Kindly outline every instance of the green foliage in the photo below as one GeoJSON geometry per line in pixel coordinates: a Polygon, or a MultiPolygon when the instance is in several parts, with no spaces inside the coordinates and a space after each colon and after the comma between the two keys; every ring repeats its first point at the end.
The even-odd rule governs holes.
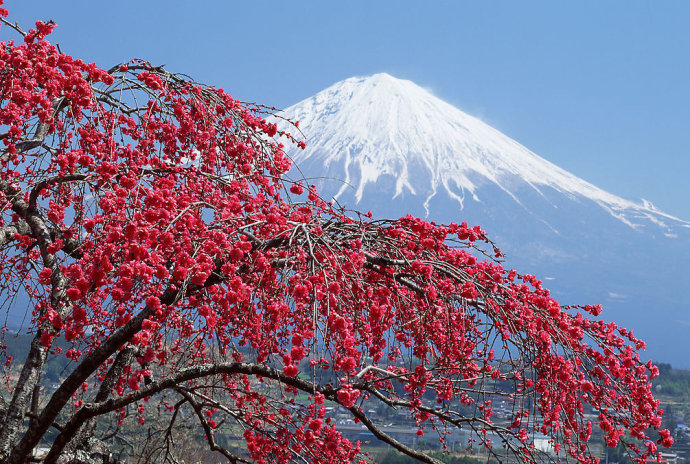
{"type": "Polygon", "coordinates": [[[690,371],[686,370],[672,368],[671,364],[662,363],[658,364],[660,375],[653,382],[655,393],[663,396],[682,397],[686,397],[690,396],[690,371]]]}

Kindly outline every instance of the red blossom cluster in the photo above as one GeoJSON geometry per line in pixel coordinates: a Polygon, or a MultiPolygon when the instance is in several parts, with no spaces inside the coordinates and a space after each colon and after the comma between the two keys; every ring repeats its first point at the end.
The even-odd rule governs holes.
{"type": "MultiPolygon", "coordinates": [[[[88,423],[102,416],[134,417],[144,424],[152,400],[164,397],[166,419],[175,422],[178,410],[187,407],[203,431],[211,449],[235,457],[213,439],[221,423],[243,430],[247,456],[257,462],[288,462],[299,455],[312,462],[358,462],[365,458],[358,445],[342,437],[324,402],[339,406],[381,439],[426,463],[434,460],[394,439],[365,412],[370,402],[406,410],[420,432],[448,441],[454,429],[470,430],[474,441],[496,455],[500,445],[526,463],[538,460],[533,433],[548,435],[560,457],[593,464],[587,444],[598,426],[610,447],[623,440],[640,462],[658,454],[648,429],[659,429],[662,414],[649,382],[659,371],[637,354],[643,345],[632,332],[583,314],[599,315],[600,306],[560,307],[536,277],[505,269],[490,256],[501,256],[480,228],[461,224],[440,225],[409,216],[384,222],[338,209],[319,198],[314,188],[288,179],[289,161],[275,135],[293,139],[262,117],[264,108],[240,103],[223,92],[137,60],[105,70],[69,56],[45,40],[54,25],[38,22],[21,43],[0,42],[0,205],[0,288],[3,298],[20,293],[30,302],[35,342],[19,377],[6,382],[14,396],[0,424],[0,462],[22,462],[64,409],[68,415],[46,461],[54,460],[88,423]],[[59,355],[58,339],[68,343],[72,369],[58,390],[44,399],[27,430],[23,422],[48,353],[59,355]],[[495,425],[493,404],[499,400],[511,404],[511,425],[495,425]],[[584,418],[595,408],[599,413],[598,424],[584,418]],[[482,243],[492,250],[483,256],[482,243]]],[[[658,444],[670,446],[672,439],[667,431],[660,431],[658,444]]]]}

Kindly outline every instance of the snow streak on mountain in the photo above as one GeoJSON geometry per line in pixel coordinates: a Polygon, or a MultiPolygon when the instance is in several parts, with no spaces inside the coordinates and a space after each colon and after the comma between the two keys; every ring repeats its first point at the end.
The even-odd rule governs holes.
{"type": "Polygon", "coordinates": [[[436,97],[411,81],[402,80],[383,73],[367,77],[354,77],[340,82],[285,110],[284,114],[300,122],[300,127],[307,139],[307,150],[293,153],[297,165],[317,162],[325,168],[324,174],[344,181],[334,195],[337,199],[353,187],[357,204],[361,202],[367,187],[387,174],[395,178],[394,197],[407,193],[421,198],[428,214],[430,201],[442,191],[463,206],[469,201],[486,202],[479,188],[491,184],[502,190],[516,202],[529,209],[521,200],[520,188],[528,186],[542,196],[545,187],[567,195],[590,199],[616,218],[633,227],[645,219],[664,227],[669,221],[677,223],[678,219],[659,211],[648,201],[636,203],[606,192],[547,161],[493,128],[436,97]]]}

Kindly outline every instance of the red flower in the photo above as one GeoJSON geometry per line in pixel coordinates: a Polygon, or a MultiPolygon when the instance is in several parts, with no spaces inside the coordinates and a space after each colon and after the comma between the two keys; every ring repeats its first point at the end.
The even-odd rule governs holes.
{"type": "Polygon", "coordinates": [[[43,331],[41,335],[41,344],[46,347],[50,347],[52,345],[52,341],[54,337],[54,335],[47,331],[43,331]]]}
{"type": "Polygon", "coordinates": [[[82,297],[82,291],[77,288],[72,287],[67,289],[66,292],[68,298],[73,301],[77,301],[81,299],[82,297]]]}

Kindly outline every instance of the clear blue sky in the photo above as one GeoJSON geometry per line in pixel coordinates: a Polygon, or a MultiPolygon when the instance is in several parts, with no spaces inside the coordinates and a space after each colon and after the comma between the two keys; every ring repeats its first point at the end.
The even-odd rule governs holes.
{"type": "Polygon", "coordinates": [[[60,26],[53,36],[65,52],[106,67],[136,56],[194,76],[197,80],[223,88],[237,98],[285,108],[344,78],[384,71],[427,87],[440,97],[487,122],[554,163],[611,192],[630,199],[645,197],[667,213],[690,219],[690,2],[674,1],[657,2],[628,0],[563,2],[453,1],[197,1],[121,0],[116,2],[53,0],[5,0],[11,17],[27,27],[37,19],[54,19],[60,26]]]}

